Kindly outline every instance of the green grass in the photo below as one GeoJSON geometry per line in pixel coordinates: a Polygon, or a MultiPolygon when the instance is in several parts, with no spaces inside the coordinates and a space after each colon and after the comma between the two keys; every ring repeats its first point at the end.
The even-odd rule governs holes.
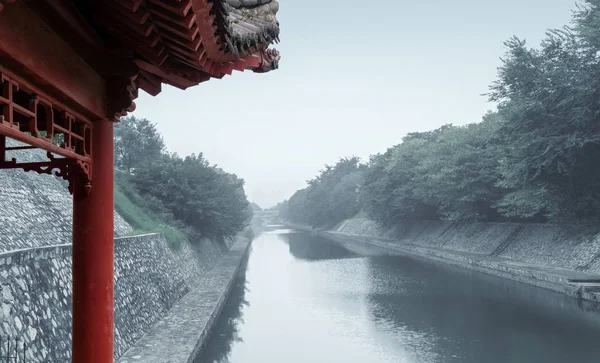
{"type": "Polygon", "coordinates": [[[183,241],[189,240],[185,232],[171,225],[152,212],[143,197],[139,195],[129,180],[129,175],[117,171],[115,174],[115,210],[135,229],[131,234],[156,233],[163,233],[171,248],[177,249],[183,241]]]}

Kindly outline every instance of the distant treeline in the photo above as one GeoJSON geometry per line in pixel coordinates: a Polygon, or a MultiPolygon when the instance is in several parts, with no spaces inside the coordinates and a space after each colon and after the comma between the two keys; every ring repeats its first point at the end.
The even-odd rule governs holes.
{"type": "Polygon", "coordinates": [[[466,221],[509,221],[577,223],[596,223],[600,221],[600,0],[587,0],[574,11],[571,26],[549,31],[539,48],[528,48],[523,40],[513,37],[505,43],[507,51],[495,82],[491,85],[487,97],[498,104],[498,111],[486,114],[480,123],[460,127],[447,125],[433,131],[409,134],[397,145],[363,163],[356,158],[346,158],[325,169],[303,189],[278,206],[283,218],[316,226],[332,226],[362,210],[371,218],[388,226],[400,220],[416,219],[466,221]]]}
{"type": "Polygon", "coordinates": [[[159,219],[178,229],[185,231],[192,240],[198,237],[223,238],[235,235],[248,223],[252,215],[252,206],[248,203],[243,187],[245,182],[235,175],[224,171],[215,165],[211,165],[201,154],[182,157],[174,153],[167,152],[162,138],[153,123],[146,119],[129,117],[121,119],[115,128],[115,166],[124,171],[125,178],[120,173],[117,182],[126,184],[117,186],[131,199],[143,204],[143,208],[159,219]],[[134,198],[133,193],[143,198],[134,198]]]}

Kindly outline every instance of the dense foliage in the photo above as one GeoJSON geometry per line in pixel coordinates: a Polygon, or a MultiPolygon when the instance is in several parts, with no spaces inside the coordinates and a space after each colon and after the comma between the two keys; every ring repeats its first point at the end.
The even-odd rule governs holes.
{"type": "Polygon", "coordinates": [[[364,175],[364,165],[360,165],[358,157],[340,159],[334,166],[326,166],[316,178],[308,182],[309,186],[305,189],[298,192],[284,205],[280,211],[288,219],[316,226],[327,224],[334,224],[352,216],[361,209],[357,199],[358,195],[358,187],[362,184],[364,175]]]}
{"type": "Polygon", "coordinates": [[[346,168],[341,164],[327,168],[306,187],[280,206],[282,217],[314,226],[323,226],[337,223],[361,209],[371,218],[386,226],[405,219],[437,219],[461,221],[503,221],[593,223],[600,221],[600,168],[596,165],[600,157],[600,0],[586,0],[574,13],[571,26],[549,31],[539,48],[529,48],[524,41],[515,37],[505,43],[507,51],[495,82],[490,86],[489,100],[498,103],[498,110],[487,114],[480,123],[463,126],[446,125],[434,131],[409,134],[383,154],[373,156],[362,166],[356,158],[350,159],[354,168],[346,168]]]}
{"type": "Polygon", "coordinates": [[[248,203],[244,190],[244,182],[234,174],[227,173],[216,166],[209,163],[202,154],[183,157],[166,152],[163,141],[154,124],[147,120],[129,117],[121,120],[115,129],[115,162],[117,167],[127,170],[127,179],[133,186],[138,194],[143,196],[145,205],[155,214],[171,224],[187,231],[193,238],[200,237],[223,238],[232,236],[242,230],[252,216],[252,206],[248,203]]]}
{"type": "Polygon", "coordinates": [[[165,145],[163,140],[157,129],[155,124],[144,118],[138,118],[131,116],[121,119],[115,129],[114,141],[115,145],[115,166],[120,169],[127,170],[147,164],[161,157],[165,151],[165,145]]]}

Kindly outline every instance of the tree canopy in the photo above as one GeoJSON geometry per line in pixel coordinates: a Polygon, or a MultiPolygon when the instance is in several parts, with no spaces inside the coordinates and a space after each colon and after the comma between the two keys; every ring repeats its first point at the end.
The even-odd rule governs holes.
{"type": "Polygon", "coordinates": [[[129,116],[121,119],[115,128],[114,138],[115,150],[115,167],[126,170],[150,163],[159,158],[166,150],[164,142],[155,125],[150,121],[144,118],[137,118],[133,116],[129,116]]]}
{"type": "Polygon", "coordinates": [[[360,209],[358,201],[358,188],[362,183],[364,172],[364,167],[356,157],[340,159],[334,166],[326,166],[317,177],[309,181],[306,189],[299,191],[285,203],[279,206],[281,213],[291,220],[309,224],[314,226],[327,225],[333,225],[356,214],[360,209]]]}
{"type": "Polygon", "coordinates": [[[233,236],[244,228],[252,214],[252,209],[247,200],[244,190],[244,181],[234,174],[228,173],[217,166],[209,163],[201,153],[183,157],[167,152],[161,137],[154,124],[147,120],[129,117],[121,120],[116,129],[115,134],[116,164],[122,168],[132,170],[129,179],[139,194],[143,196],[154,212],[161,214],[163,218],[186,229],[194,237],[202,237],[223,238],[233,236]]]}
{"type": "Polygon", "coordinates": [[[529,48],[524,40],[514,37],[505,42],[506,52],[496,80],[490,87],[487,97],[498,105],[498,110],[485,115],[481,122],[464,126],[447,125],[432,131],[409,134],[383,154],[374,155],[362,165],[357,158],[344,159],[334,166],[325,169],[279,208],[284,218],[314,226],[322,226],[337,223],[360,210],[383,225],[391,225],[400,220],[505,221],[582,223],[597,223],[600,218],[600,170],[595,163],[600,157],[600,0],[587,0],[574,11],[572,24],[561,29],[550,30],[538,48],[529,48]],[[350,159],[352,167],[346,166],[350,159]]]}

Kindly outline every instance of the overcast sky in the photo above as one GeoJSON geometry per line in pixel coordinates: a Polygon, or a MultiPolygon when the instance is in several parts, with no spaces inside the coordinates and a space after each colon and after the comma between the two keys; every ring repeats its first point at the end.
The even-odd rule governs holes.
{"type": "Polygon", "coordinates": [[[161,94],[154,98],[142,92],[138,100],[135,116],[148,118],[157,124],[170,151],[184,155],[203,152],[209,161],[245,179],[248,198],[263,207],[269,207],[290,196],[326,164],[333,164],[339,157],[355,155],[365,158],[400,142],[408,132],[429,130],[447,123],[460,124],[478,122],[483,114],[494,107],[482,95],[495,78],[504,50],[503,42],[514,34],[527,39],[530,45],[537,45],[547,29],[568,24],[575,0],[378,0],[280,0],[281,44],[277,45],[282,57],[279,70],[266,74],[238,73],[183,91],[165,85],[161,94]]]}

